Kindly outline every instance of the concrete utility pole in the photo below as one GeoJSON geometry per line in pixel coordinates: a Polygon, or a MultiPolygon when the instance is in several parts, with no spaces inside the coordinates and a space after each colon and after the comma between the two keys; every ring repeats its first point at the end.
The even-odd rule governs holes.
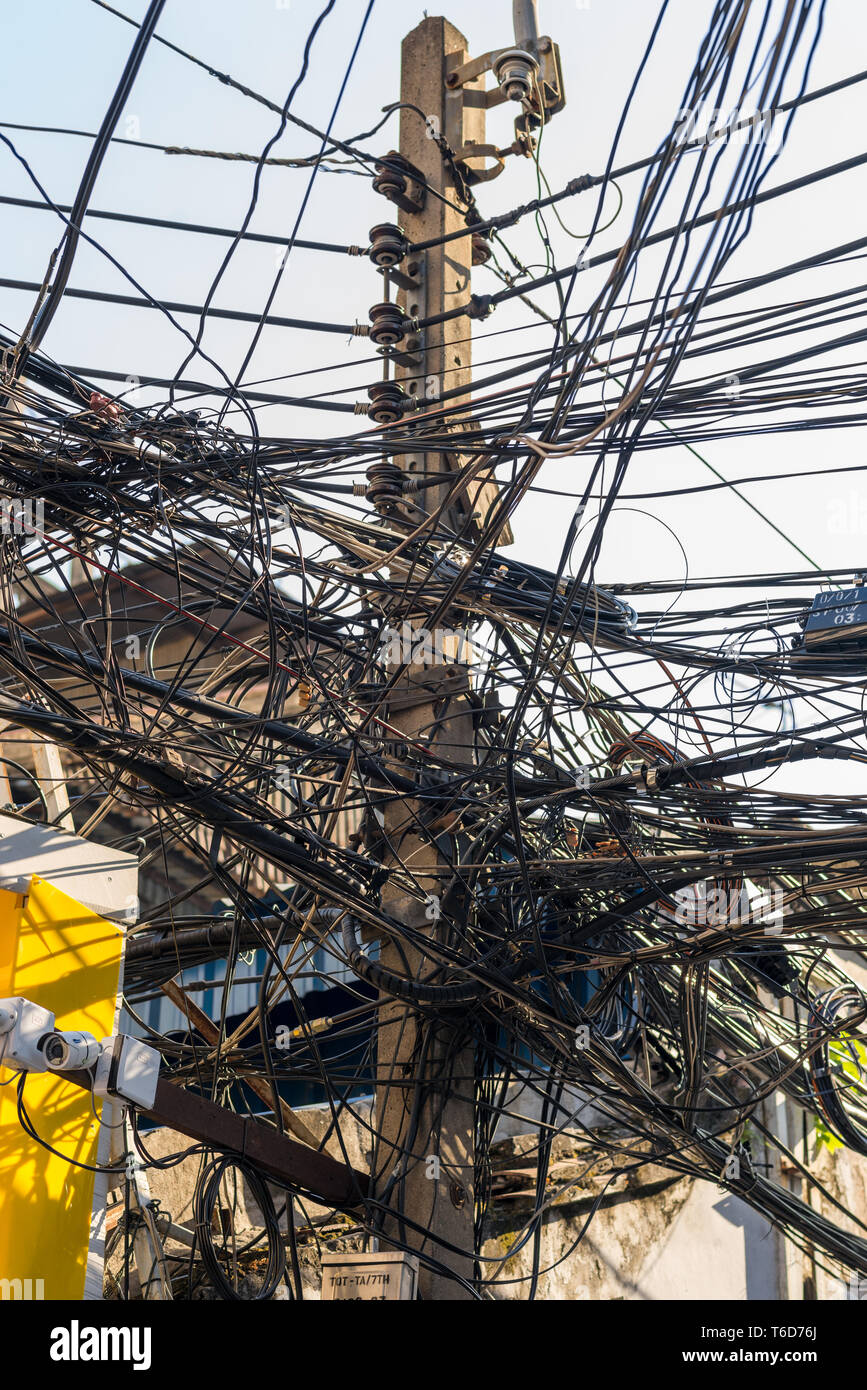
{"type": "MultiPolygon", "coordinates": [[[[471,266],[486,262],[490,253],[482,233],[441,240],[474,224],[472,187],[500,173],[506,154],[530,155],[536,128],[563,107],[564,97],[558,46],[538,32],[534,0],[515,0],[514,19],[517,48],[495,49],[472,60],[463,35],[443,17],[426,18],[402,44],[400,150],[382,159],[374,186],[401,209],[399,230],[390,224],[373,229],[371,256],[398,289],[396,308],[385,299],[371,310],[371,338],[386,349],[394,375],[369,390],[373,420],[394,423],[413,398],[400,439],[401,455],[368,469],[372,498],[394,527],[417,527],[425,513],[436,514],[439,534],[453,532],[465,542],[511,543],[511,530],[499,510],[495,529],[490,524],[499,497],[496,480],[479,472],[447,501],[449,483],[405,493],[399,473],[469,475],[467,450],[475,430],[469,406],[472,316],[463,315],[420,329],[416,323],[471,304],[471,266]],[[411,450],[414,414],[436,406],[442,393],[449,393],[447,422],[433,427],[438,436],[453,435],[455,448],[440,452],[411,450]],[[485,110],[503,102],[519,103],[514,143],[503,150],[485,143],[485,110]],[[486,91],[486,72],[494,73],[495,87],[486,91]]],[[[420,1254],[420,1291],[427,1300],[473,1297],[475,1057],[458,1017],[387,997],[379,1012],[374,1193],[387,1210],[382,1231],[420,1254]]],[[[461,857],[453,837],[462,832],[456,810],[445,802],[396,797],[369,838],[379,843],[389,875],[381,896],[388,913],[417,933],[418,946],[404,949],[383,939],[380,960],[385,968],[419,983],[437,969],[451,932],[461,933],[461,902],[443,902],[451,861],[461,857]]],[[[448,775],[474,765],[475,746],[469,663],[462,657],[455,634],[430,633],[423,651],[402,652],[384,715],[411,743],[428,745],[448,775]]],[[[426,621],[410,599],[390,617],[395,627],[426,621]]]]}
{"type": "MultiPolygon", "coordinates": [[[[440,133],[452,150],[461,151],[466,144],[485,144],[484,74],[462,87],[449,88],[448,76],[469,58],[463,35],[444,18],[427,18],[402,41],[401,101],[419,108],[425,118],[406,106],[400,113],[400,152],[423,176],[429,187],[444,194],[445,202],[428,192],[420,212],[405,212],[400,223],[410,243],[424,242],[466,228],[465,204],[451,168],[435,136],[440,133]]],[[[398,302],[410,318],[423,318],[468,304],[471,296],[472,236],[466,236],[406,258],[403,269],[413,288],[400,287],[398,302]]],[[[394,375],[409,395],[433,403],[442,391],[471,385],[471,319],[458,317],[410,336],[405,344],[409,355],[418,347],[418,365],[398,365],[394,375]]],[[[410,474],[424,470],[443,471],[442,454],[407,455],[402,464],[410,474]]],[[[424,497],[428,511],[441,503],[446,490],[437,488],[424,497]]],[[[453,511],[446,520],[459,530],[460,516],[453,511]]]]}
{"type": "MultiPolygon", "coordinates": [[[[377,1070],[375,1175],[377,1196],[393,1211],[383,1227],[421,1255],[420,1292],[425,1299],[458,1299],[472,1296],[461,1284],[424,1266],[428,1255],[467,1282],[473,1278],[472,1259],[450,1252],[441,1241],[472,1252],[474,1215],[474,1053],[451,1022],[415,1011],[410,1004],[391,1002],[380,1010],[377,1070]],[[432,1233],[430,1239],[400,1218],[432,1233]]],[[[484,138],[484,77],[452,90],[447,86],[449,73],[469,60],[465,38],[445,19],[431,17],[419,24],[403,41],[401,99],[418,110],[401,110],[400,153],[447,202],[427,192],[419,211],[402,210],[401,226],[410,243],[434,239],[466,226],[464,191],[435,137],[440,132],[453,151],[484,138]]],[[[424,802],[400,799],[387,808],[383,832],[388,848],[385,860],[396,870],[383,889],[383,905],[393,916],[426,936],[448,940],[439,914],[446,860],[437,845],[449,822],[448,807],[426,808],[424,802]],[[417,890],[411,895],[399,863],[409,870],[417,890]]],[[[395,688],[387,718],[411,740],[428,744],[445,760],[466,766],[473,761],[473,725],[469,698],[469,667],[458,661],[436,664],[414,660],[395,688]]],[[[407,393],[423,401],[471,381],[470,320],[461,317],[408,336],[403,359],[395,361],[395,378],[407,393]]],[[[409,318],[423,318],[469,302],[473,239],[468,236],[405,258],[398,301],[409,318]]],[[[424,979],[436,965],[420,951],[404,951],[384,940],[380,961],[398,974],[424,979]]],[[[396,460],[408,474],[444,471],[443,454],[418,452],[396,460]]],[[[442,521],[458,532],[468,521],[466,509],[451,507],[442,521]]],[[[441,504],[446,491],[437,487],[418,495],[429,512],[441,504]]]]}

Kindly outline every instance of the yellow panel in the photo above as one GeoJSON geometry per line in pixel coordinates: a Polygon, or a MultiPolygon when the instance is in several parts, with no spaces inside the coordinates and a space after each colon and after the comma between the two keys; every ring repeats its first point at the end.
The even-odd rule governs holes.
{"type": "MultiPolygon", "coordinates": [[[[0,890],[0,996],[22,996],[55,1012],[58,1028],[85,1030],[99,1039],[113,1031],[123,938],[117,925],[98,916],[55,887],[34,876],[26,899],[0,890]]],[[[94,1175],[51,1154],[22,1130],[17,1115],[16,1081],[0,1089],[0,1279],[42,1280],[45,1299],[79,1299],[83,1297],[94,1189],[94,1175]]],[[[90,1094],[54,1075],[30,1074],[23,1090],[26,1109],[37,1133],[60,1152],[83,1163],[96,1164],[99,1129],[90,1094]]],[[[0,1067],[0,1082],[14,1073],[0,1067]]]]}

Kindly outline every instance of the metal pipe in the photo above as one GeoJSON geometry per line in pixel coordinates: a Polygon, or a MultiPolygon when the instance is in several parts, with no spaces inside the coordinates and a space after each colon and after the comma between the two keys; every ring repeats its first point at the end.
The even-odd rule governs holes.
{"type": "Polygon", "coordinates": [[[537,9],[537,0],[513,0],[513,22],[516,47],[529,52],[534,56],[538,56],[539,27],[537,9]]]}

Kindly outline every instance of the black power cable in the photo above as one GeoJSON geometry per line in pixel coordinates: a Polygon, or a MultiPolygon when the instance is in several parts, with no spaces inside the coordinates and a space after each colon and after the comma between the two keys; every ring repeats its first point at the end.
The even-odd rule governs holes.
{"type": "Polygon", "coordinates": [[[194,1220],[196,1241],[209,1277],[223,1300],[230,1301],[264,1301],[271,1298],[283,1279],[286,1267],[285,1250],[274,1203],[268,1186],[257,1168],[239,1155],[222,1155],[211,1160],[199,1175],[194,1198],[194,1220]],[[220,1219],[220,1191],[230,1171],[240,1175],[255,1200],[261,1214],[268,1246],[268,1260],[261,1284],[255,1293],[249,1296],[241,1292],[237,1276],[230,1278],[224,1268],[223,1260],[233,1258],[224,1248],[219,1254],[215,1245],[214,1222],[220,1219]]]}

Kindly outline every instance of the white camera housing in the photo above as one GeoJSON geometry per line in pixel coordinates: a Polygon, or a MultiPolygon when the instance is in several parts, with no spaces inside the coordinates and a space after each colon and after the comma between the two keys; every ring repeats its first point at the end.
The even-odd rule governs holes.
{"type": "Polygon", "coordinates": [[[155,1100],[161,1057],[157,1051],[127,1035],[119,1034],[103,1039],[94,1074],[93,1094],[106,1098],[119,1098],[146,1110],[151,1109],[155,1100]]]}
{"type": "Polygon", "coordinates": [[[52,1012],[21,997],[0,998],[0,1065],[15,1071],[41,1072],[46,1070],[46,1060],[43,1049],[45,1043],[54,1032],[55,1017],[52,1012]]]}

